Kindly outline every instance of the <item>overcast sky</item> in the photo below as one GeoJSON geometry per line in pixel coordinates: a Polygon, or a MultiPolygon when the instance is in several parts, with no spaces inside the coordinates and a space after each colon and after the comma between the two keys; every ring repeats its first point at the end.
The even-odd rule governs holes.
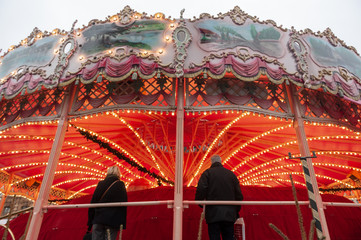
{"type": "Polygon", "coordinates": [[[184,18],[198,17],[202,13],[208,13],[215,16],[220,12],[225,13],[237,6],[250,15],[259,17],[260,20],[273,19],[277,24],[290,29],[292,25],[298,30],[309,28],[315,32],[322,31],[329,27],[339,39],[343,40],[347,45],[355,47],[360,54],[361,50],[361,0],[355,0],[242,0],[235,1],[227,0],[131,0],[97,0],[63,0],[59,1],[45,0],[0,0],[0,49],[3,49],[0,56],[4,54],[11,45],[16,45],[30,34],[35,26],[44,31],[51,31],[56,28],[68,31],[74,21],[79,20],[75,28],[80,28],[83,24],[87,25],[90,20],[94,19],[105,20],[107,16],[116,14],[127,5],[139,12],[145,12],[150,15],[160,12],[173,18],[179,18],[181,9],[185,8],[184,18]]]}

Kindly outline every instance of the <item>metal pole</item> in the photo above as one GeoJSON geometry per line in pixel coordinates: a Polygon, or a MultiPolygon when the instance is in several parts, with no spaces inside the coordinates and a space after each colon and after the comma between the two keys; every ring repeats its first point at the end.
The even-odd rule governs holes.
{"type": "Polygon", "coordinates": [[[319,191],[317,182],[312,162],[311,156],[305,132],[303,119],[301,114],[299,102],[298,97],[294,94],[294,90],[293,85],[291,86],[285,84],[287,92],[288,98],[290,101],[291,108],[294,114],[294,128],[296,132],[297,140],[299,148],[301,155],[301,161],[303,168],[310,202],[310,206],[312,210],[312,215],[316,222],[315,223],[316,231],[318,239],[325,237],[326,240],[330,240],[330,237],[325,216],[324,209],[321,197],[319,191]]]}
{"type": "Polygon", "coordinates": [[[68,113],[70,110],[71,104],[74,97],[75,91],[75,86],[70,87],[70,92],[67,92],[65,96],[60,115],[60,117],[55,137],[49,157],[48,164],[45,171],[38,197],[35,204],[32,218],[30,224],[28,233],[25,240],[32,240],[37,239],[39,234],[42,223],[43,215],[43,206],[47,205],[49,194],[54,177],[56,168],[57,166],[65,136],[65,134],[68,124],[68,113]]]}
{"type": "Polygon", "coordinates": [[[177,115],[176,138],[176,152],[175,175],[174,198],[174,207],[173,230],[173,240],[182,240],[182,220],[183,214],[182,216],[183,210],[183,167],[184,135],[184,83],[184,78],[178,78],[178,82],[177,87],[178,85],[177,104],[177,115]]]}

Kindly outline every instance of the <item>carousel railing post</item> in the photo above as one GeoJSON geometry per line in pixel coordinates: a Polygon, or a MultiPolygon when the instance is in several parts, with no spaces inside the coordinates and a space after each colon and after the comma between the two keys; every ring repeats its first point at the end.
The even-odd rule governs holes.
{"type": "Polygon", "coordinates": [[[31,219],[28,233],[25,240],[33,240],[38,238],[43,217],[43,208],[47,203],[49,197],[49,193],[52,185],[56,169],[60,155],[65,136],[66,130],[68,126],[68,114],[71,108],[72,102],[74,98],[75,90],[75,85],[73,85],[65,95],[56,132],[54,140],[45,172],[41,185],[37,200],[36,200],[33,212],[33,215],[31,219]]]}
{"type": "Polygon", "coordinates": [[[286,88],[289,101],[292,111],[294,115],[294,127],[301,156],[301,163],[302,163],[305,176],[305,179],[308,190],[308,194],[310,202],[310,206],[312,209],[312,215],[316,222],[320,223],[316,225],[316,231],[318,239],[323,239],[330,240],[330,237],[325,216],[323,203],[319,191],[317,181],[314,170],[311,156],[308,144],[304,127],[304,121],[301,113],[299,100],[295,93],[294,86],[289,84],[283,84],[286,88]]]}
{"type": "Polygon", "coordinates": [[[174,204],[173,209],[174,207],[173,226],[173,240],[182,240],[182,228],[183,206],[183,160],[184,144],[183,142],[184,136],[184,78],[178,78],[177,99],[177,111],[176,140],[176,160],[175,169],[174,204]]]}

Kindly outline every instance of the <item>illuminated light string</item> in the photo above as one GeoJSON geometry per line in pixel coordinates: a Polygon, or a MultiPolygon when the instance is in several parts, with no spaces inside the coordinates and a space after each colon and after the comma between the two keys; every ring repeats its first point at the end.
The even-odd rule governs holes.
{"type": "MultiPolygon", "coordinates": [[[[288,155],[287,157],[283,157],[279,158],[273,160],[262,164],[248,170],[239,175],[238,174],[238,178],[242,178],[250,173],[259,169],[268,165],[276,163],[281,161],[288,160],[288,155]]],[[[296,157],[300,156],[300,154],[295,154],[294,157],[296,157]]],[[[297,161],[298,160],[292,159],[290,160],[295,161],[297,161]]]]}
{"type": "MultiPolygon", "coordinates": [[[[50,150],[13,150],[15,151],[4,152],[0,152],[0,157],[1,155],[12,154],[29,153],[33,154],[36,153],[50,154],[50,150]]],[[[73,154],[61,152],[60,154],[63,156],[68,156],[85,161],[92,163],[94,163],[104,168],[106,168],[106,166],[100,163],[94,161],[88,158],[83,157],[73,154]]]]}
{"type": "Polygon", "coordinates": [[[262,151],[251,156],[242,162],[237,165],[237,166],[232,169],[233,173],[235,171],[242,166],[256,158],[264,154],[282,147],[292,145],[297,143],[296,139],[295,141],[292,141],[278,145],[268,149],[262,151]]]}
{"type": "Polygon", "coordinates": [[[305,124],[308,125],[319,126],[336,127],[340,128],[344,130],[346,130],[350,132],[352,132],[358,135],[361,135],[361,132],[358,132],[345,126],[342,126],[338,124],[329,123],[325,123],[313,122],[305,121],[305,124]]]}
{"type": "MultiPolygon", "coordinates": [[[[82,145],[77,144],[70,142],[65,142],[69,145],[75,146],[91,152],[101,156],[102,157],[106,158],[108,160],[113,162],[118,166],[128,173],[139,179],[140,178],[141,178],[140,176],[131,171],[127,168],[121,164],[110,157],[98,151],[82,145]]],[[[98,165],[98,162],[94,162],[97,163],[98,165]]],[[[103,165],[104,167],[106,166],[104,165],[103,165]]]]}
{"type": "MultiPolygon", "coordinates": [[[[79,132],[79,128],[80,129],[85,132],[87,132],[95,137],[98,137],[111,144],[122,151],[124,153],[128,155],[133,160],[142,167],[143,167],[133,156],[121,147],[115,143],[104,137],[92,131],[87,130],[87,129],[76,126],[70,123],[69,122],[69,126],[75,127],[79,132]]],[[[118,167],[119,166],[127,172],[132,175],[136,178],[138,179],[142,178],[141,176],[135,173],[110,157],[102,154],[100,152],[100,155],[115,163],[118,167]]],[[[86,147],[87,149],[91,151],[96,151],[91,149],[86,147]]],[[[106,113],[109,114],[109,112],[106,113]]],[[[92,115],[91,118],[93,117],[92,115]]],[[[87,119],[87,116],[86,117],[87,119]]]]}
{"type": "Polygon", "coordinates": [[[87,139],[93,141],[93,142],[98,144],[101,148],[103,148],[107,150],[121,160],[123,160],[129,164],[133,167],[135,167],[141,172],[148,174],[149,176],[158,180],[158,185],[161,185],[161,181],[169,184],[174,185],[174,182],[167,179],[155,173],[150,171],[136,162],[127,157],[122,153],[111,147],[110,144],[101,140],[95,135],[94,135],[87,131],[82,130],[81,128],[71,124],[73,127],[77,129],[77,131],[87,139]]]}
{"type": "Polygon", "coordinates": [[[290,167],[302,166],[302,164],[300,163],[293,163],[295,164],[291,164],[283,165],[271,168],[258,172],[257,172],[254,174],[245,178],[243,178],[237,177],[242,180],[239,182],[243,182],[247,181],[252,178],[262,174],[263,175],[264,173],[268,173],[268,172],[277,170],[290,167]]]}
{"type": "MultiPolygon", "coordinates": [[[[302,167],[302,163],[296,163],[292,164],[289,164],[275,167],[264,170],[256,173],[252,175],[245,178],[238,176],[239,179],[242,179],[241,183],[247,181],[253,177],[255,177],[259,175],[263,175],[265,173],[285,168],[294,167],[298,166],[302,167]]],[[[361,169],[359,168],[352,167],[338,164],[326,163],[313,163],[313,165],[318,166],[324,166],[331,167],[342,168],[352,170],[361,171],[361,169]]]]}
{"type": "MultiPolygon", "coordinates": [[[[292,161],[298,161],[294,159],[289,159],[287,155],[284,157],[278,158],[268,162],[262,164],[248,170],[239,175],[238,176],[239,179],[244,179],[244,175],[245,176],[255,171],[264,167],[267,167],[268,165],[287,160],[292,161]]],[[[317,151],[319,152],[314,152],[318,155],[344,155],[357,156],[361,156],[361,153],[346,151],[317,151]]],[[[350,169],[350,170],[354,170],[361,171],[361,169],[359,168],[338,164],[328,163],[321,163],[313,162],[313,165],[320,165],[336,167],[350,169]]],[[[300,157],[302,155],[298,154],[293,155],[296,157],[300,157]]]]}
{"type": "MultiPolygon", "coordinates": [[[[102,139],[108,143],[110,143],[115,147],[119,149],[124,153],[128,155],[132,159],[137,162],[140,166],[142,166],[133,156],[121,147],[115,143],[104,137],[94,132],[88,130],[84,128],[78,127],[70,123],[69,122],[69,126],[75,127],[79,132],[79,128],[80,129],[83,131],[88,132],[93,135],[102,139]]],[[[97,151],[84,146],[81,146],[82,148],[93,152],[98,154],[107,159],[110,161],[114,162],[116,165],[120,167],[124,170],[138,179],[142,178],[141,176],[135,173],[124,166],[110,157],[101,153],[97,151]]],[[[94,163],[98,164],[100,163],[96,162],[94,163]]],[[[102,166],[106,167],[105,165],[102,166]]]]}
{"type": "Polygon", "coordinates": [[[2,134],[6,132],[11,130],[13,128],[15,129],[20,127],[32,125],[43,125],[58,124],[59,122],[59,120],[49,120],[47,121],[41,121],[27,122],[18,124],[11,126],[10,126],[7,128],[1,131],[0,130],[0,134],[2,134]]]}
{"type": "Polygon", "coordinates": [[[97,184],[93,184],[95,185],[91,185],[81,189],[81,190],[78,191],[69,196],[67,199],[71,199],[75,196],[84,191],[88,189],[93,188],[97,186],[97,184]]]}
{"type": "MultiPolygon", "coordinates": [[[[110,115],[118,119],[124,124],[136,135],[140,142],[144,145],[146,149],[149,153],[150,154],[153,161],[157,168],[160,172],[163,177],[167,179],[167,178],[163,172],[160,168],[159,164],[157,162],[155,157],[150,149],[145,142],[141,137],[139,133],[128,123],[127,123],[125,119],[124,119],[118,115],[113,111],[111,112],[108,111],[104,114],[109,115],[110,115]]],[[[132,155],[115,143],[104,137],[103,137],[96,133],[89,130],[86,130],[108,142],[111,143],[119,149],[120,149],[126,154],[129,156],[140,165],[142,166],[140,162],[135,159],[132,155]]],[[[93,119],[93,115],[89,115],[91,116],[86,116],[83,118],[88,119],[89,117],[93,119]]],[[[149,112],[144,112],[147,113],[152,114],[152,111],[147,111],[149,112]]],[[[142,177],[136,176],[137,178],[141,178],[142,177]]],[[[131,110],[127,110],[129,114],[130,111],[131,110]]],[[[131,171],[127,169],[127,171],[131,172],[131,171]]],[[[84,128],[81,129],[85,130],[84,128]]],[[[118,112],[119,114],[119,109],[118,112]]]]}
{"type": "MultiPolygon", "coordinates": [[[[260,155],[268,152],[275,149],[292,144],[294,144],[298,141],[293,141],[275,147],[264,151],[255,155],[251,157],[234,168],[233,167],[232,171],[236,171],[239,167],[254,159],[260,155]]],[[[187,186],[190,186],[195,177],[198,175],[201,168],[203,164],[205,159],[209,153],[209,152],[219,138],[224,134],[223,129],[213,142],[205,154],[201,161],[201,163],[195,174],[190,181],[187,186]]],[[[344,126],[340,126],[335,124],[327,123],[326,124],[313,122],[312,123],[306,122],[306,124],[310,125],[319,126],[338,127],[342,129],[347,130],[354,133],[358,135],[360,135],[360,133],[350,129],[344,126]]],[[[233,124],[237,121],[238,121],[240,117],[239,117],[226,126],[227,130],[233,124]]],[[[346,138],[344,139],[352,138],[359,139],[359,136],[349,136],[344,136],[339,138],[346,138]]],[[[314,138],[310,138],[307,140],[313,141],[311,140],[316,140],[327,139],[325,138],[319,137],[315,137],[314,138]]],[[[232,157],[237,153],[235,153],[226,159],[226,163],[232,157]]],[[[257,114],[253,113],[253,117],[257,114]]],[[[288,127],[290,125],[288,125],[284,127],[288,127]]],[[[242,148],[240,148],[237,152],[241,149],[242,148]]],[[[257,115],[260,116],[260,114],[257,115]]],[[[277,127],[276,130],[277,132],[277,127]]]]}
{"type": "MultiPolygon", "coordinates": [[[[297,143],[296,139],[295,141],[292,141],[281,144],[264,150],[251,156],[247,159],[238,164],[237,166],[232,169],[233,172],[250,161],[251,161],[264,154],[283,147],[291,145],[297,144],[297,143]]],[[[360,139],[360,137],[358,136],[338,135],[336,136],[321,136],[317,137],[307,138],[308,141],[326,140],[335,139],[360,139]]]]}
{"type": "MultiPolygon", "coordinates": [[[[71,142],[65,141],[66,144],[79,147],[83,149],[86,149],[92,152],[102,156],[108,159],[109,160],[114,162],[123,169],[138,179],[142,178],[141,177],[123,166],[108,156],[102,154],[95,150],[93,150],[85,146],[81,146],[77,144],[71,142]]],[[[23,123],[13,126],[2,131],[0,133],[1,134],[8,131],[12,128],[16,129],[16,128],[28,125],[40,125],[53,124],[58,123],[58,120],[53,120],[51,121],[45,121],[31,122],[23,123]]],[[[43,140],[49,140],[53,141],[53,138],[42,137],[36,136],[37,137],[32,137],[24,135],[0,135],[0,138],[5,138],[3,139],[10,138],[28,139],[43,140]]],[[[41,153],[50,154],[50,150],[27,150],[21,151],[17,150],[17,151],[4,152],[0,152],[0,155],[8,154],[29,153],[41,153]]],[[[87,158],[81,157],[77,155],[71,154],[67,154],[62,152],[61,155],[70,156],[74,158],[81,159],[95,164],[101,166],[101,167],[106,168],[106,166],[98,162],[96,162],[87,158]]],[[[132,179],[126,178],[130,181],[132,179]]],[[[11,169],[11,167],[10,167],[6,169],[11,169]]]]}
{"type": "MultiPolygon", "coordinates": [[[[97,174],[93,172],[75,171],[57,171],[56,170],[55,175],[64,174],[81,174],[94,175],[98,177],[103,178],[104,176],[104,174],[97,174]]],[[[29,176],[31,177],[24,178],[20,180],[10,184],[10,186],[11,186],[27,181],[31,179],[33,179],[44,176],[44,174],[36,174],[38,175],[29,176]]]]}
{"type": "MultiPolygon", "coordinates": [[[[242,185],[246,185],[249,186],[254,185],[260,182],[273,181],[277,181],[281,182],[290,183],[291,185],[291,181],[287,179],[275,178],[264,178],[266,179],[261,179],[250,182],[248,180],[247,182],[242,184],[242,185]]],[[[304,183],[293,180],[294,183],[300,185],[304,187],[306,187],[306,183],[305,185],[304,183]]]]}
{"type": "MultiPolygon", "coordinates": [[[[1,171],[5,171],[13,169],[27,167],[43,165],[46,166],[49,164],[46,162],[38,162],[36,163],[31,163],[15,165],[7,167],[0,168],[1,171]]],[[[101,174],[105,175],[106,174],[97,169],[88,167],[81,165],[74,164],[68,163],[58,163],[58,165],[62,166],[75,167],[84,169],[96,172],[100,174],[101,174]]]]}
{"type": "MultiPolygon", "coordinates": [[[[256,180],[259,179],[269,178],[275,176],[284,175],[288,175],[290,174],[295,175],[299,175],[303,176],[305,174],[302,172],[283,172],[279,173],[274,173],[268,174],[253,178],[249,180],[251,182],[256,180]]],[[[342,184],[346,185],[347,186],[352,188],[353,186],[338,179],[322,175],[316,174],[315,175],[316,177],[325,179],[342,184]]]]}
{"type": "MultiPolygon", "coordinates": [[[[347,130],[354,133],[358,135],[360,135],[360,133],[358,132],[356,132],[344,126],[340,126],[335,124],[327,123],[329,124],[320,124],[315,122],[311,123],[306,122],[306,124],[315,126],[324,125],[330,127],[338,127],[344,130],[347,130]]],[[[256,139],[252,139],[243,145],[229,156],[226,160],[225,162],[226,162],[232,157],[236,154],[237,154],[239,150],[245,147],[252,141],[252,142],[259,139],[259,136],[257,136],[256,139]]],[[[321,137],[308,138],[308,140],[312,141],[313,140],[321,140],[330,139],[334,137],[327,136],[323,136],[321,137]]],[[[359,139],[359,136],[350,136],[344,135],[342,136],[336,136],[336,139],[341,138],[341,139],[346,138],[344,139],[352,138],[359,139]]],[[[272,132],[277,131],[282,129],[277,128],[266,132],[264,134],[268,135],[269,134],[272,132]]],[[[247,162],[254,159],[255,158],[251,156],[247,162]]],[[[285,126],[283,127],[286,128],[292,126],[292,124],[285,126]]],[[[238,166],[235,168],[231,170],[233,171],[237,170],[239,166],[238,166]]],[[[289,143],[286,143],[286,145],[289,145],[289,143]]],[[[244,165],[245,164],[241,164],[240,166],[244,165]]],[[[262,135],[263,134],[259,135],[262,136],[262,135]]],[[[278,148],[280,147],[275,147],[278,148]]]]}
{"type": "MultiPolygon", "coordinates": [[[[101,153],[102,152],[97,151],[86,146],[81,145],[68,141],[64,141],[64,144],[70,145],[71,146],[78,147],[91,152],[105,158],[110,161],[114,162],[116,164],[124,170],[138,179],[142,177],[138,175],[131,171],[127,168],[115,161],[110,157],[101,153]]],[[[0,139],[2,138],[6,139],[7,138],[17,138],[21,139],[38,140],[43,140],[54,141],[54,138],[45,137],[37,136],[17,135],[0,135],[0,139]]],[[[106,166],[98,162],[95,161],[91,163],[94,163],[104,168],[106,168],[106,166]]],[[[1,156],[1,152],[0,154],[1,156]]]]}
{"type": "Polygon", "coordinates": [[[194,179],[199,173],[210,151],[211,151],[218,141],[230,127],[238,121],[243,118],[250,115],[250,112],[245,112],[231,122],[225,127],[221,131],[213,141],[210,145],[200,162],[200,164],[196,171],[194,175],[191,179],[187,186],[189,187],[192,183],[194,179]]]}
{"type": "Polygon", "coordinates": [[[90,135],[94,137],[94,138],[101,139],[101,141],[106,142],[104,143],[110,144],[114,147],[118,149],[124,153],[125,154],[129,156],[132,160],[138,164],[143,167],[141,163],[133,156],[128,152],[120,146],[107,138],[102,136],[99,134],[93,131],[77,126],[71,123],[69,123],[69,126],[74,127],[77,131],[81,131],[90,135]]]}
{"type": "Polygon", "coordinates": [[[271,188],[272,186],[268,184],[260,183],[256,183],[252,185],[254,185],[264,187],[271,188]]]}
{"type": "Polygon", "coordinates": [[[61,185],[73,182],[80,181],[85,181],[94,180],[99,181],[104,179],[102,178],[79,178],[75,179],[69,180],[61,182],[60,182],[56,184],[52,185],[52,188],[57,187],[61,185]]]}
{"type": "Polygon", "coordinates": [[[153,161],[157,168],[160,172],[163,177],[167,177],[165,175],[161,169],[157,161],[149,147],[144,140],[143,140],[138,132],[124,119],[117,114],[116,113],[112,113],[113,116],[117,118],[131,130],[137,137],[142,144],[146,149],[150,155],[153,161]]]}
{"type": "Polygon", "coordinates": [[[280,127],[275,128],[265,132],[249,140],[234,151],[225,159],[224,164],[226,164],[230,159],[231,158],[236,154],[242,149],[247,147],[250,144],[254,142],[255,142],[261,138],[271,134],[285,129],[288,128],[292,127],[292,124],[288,124],[288,125],[280,127]]]}

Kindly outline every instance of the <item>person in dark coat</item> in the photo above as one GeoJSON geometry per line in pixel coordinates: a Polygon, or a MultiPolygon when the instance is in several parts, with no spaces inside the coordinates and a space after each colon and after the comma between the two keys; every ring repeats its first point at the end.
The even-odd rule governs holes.
{"type": "MultiPolygon", "coordinates": [[[[88,213],[88,230],[92,229],[92,240],[109,240],[107,239],[116,240],[121,224],[124,230],[126,227],[126,223],[127,207],[102,207],[100,208],[89,208],[88,213]]],[[[105,179],[99,182],[95,190],[90,203],[99,203],[122,202],[127,202],[127,194],[124,182],[120,180],[120,171],[118,166],[113,166],[108,168],[107,173],[105,179]]]]}
{"type": "MultiPolygon", "coordinates": [[[[195,200],[226,201],[240,201],[244,199],[241,191],[239,182],[235,174],[231,171],[223,167],[221,161],[221,157],[217,155],[213,155],[211,158],[212,166],[203,172],[199,180],[196,191],[195,200]]],[[[208,225],[208,232],[210,240],[220,240],[222,235],[222,240],[234,240],[234,224],[239,216],[238,213],[240,210],[240,205],[205,205],[205,218],[208,225]]]]}

